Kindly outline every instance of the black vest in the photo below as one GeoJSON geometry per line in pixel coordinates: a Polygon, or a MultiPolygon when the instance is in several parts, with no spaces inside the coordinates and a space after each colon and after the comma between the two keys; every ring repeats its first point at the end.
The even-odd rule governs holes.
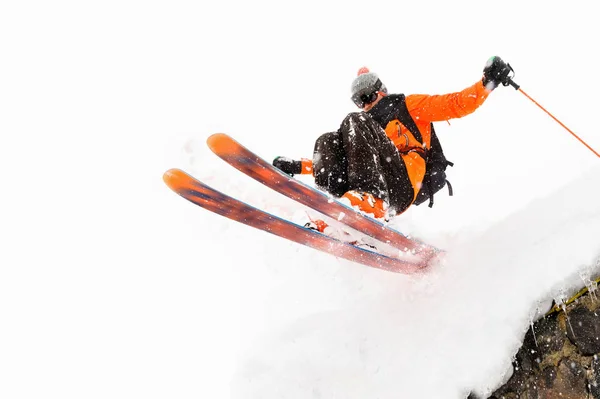
{"type": "MultiPolygon", "coordinates": [[[[413,204],[419,205],[429,199],[429,207],[432,207],[434,202],[433,198],[435,193],[448,184],[449,196],[453,195],[452,187],[446,177],[445,169],[454,164],[446,159],[432,122],[431,127],[431,137],[429,150],[423,147],[424,151],[422,155],[426,162],[426,171],[421,188],[413,204]]],[[[382,98],[372,109],[367,112],[384,130],[390,121],[397,120],[409,130],[417,141],[423,144],[423,137],[407,108],[404,94],[391,94],[382,98]]]]}

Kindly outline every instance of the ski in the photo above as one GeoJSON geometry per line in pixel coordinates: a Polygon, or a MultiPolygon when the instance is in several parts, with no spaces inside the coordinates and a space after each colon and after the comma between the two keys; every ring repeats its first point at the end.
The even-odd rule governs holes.
{"type": "Polygon", "coordinates": [[[435,256],[440,250],[434,247],[410,238],[374,219],[362,214],[351,207],[337,201],[332,197],[285,174],[226,134],[218,133],[210,136],[207,140],[208,146],[215,154],[240,171],[272,189],[331,218],[336,220],[375,239],[388,244],[402,251],[418,254],[425,259],[429,259],[435,256]]]}
{"type": "Polygon", "coordinates": [[[184,198],[193,203],[212,212],[244,224],[289,240],[336,256],[351,261],[375,268],[398,273],[413,274],[423,271],[427,266],[427,261],[420,259],[413,260],[396,258],[391,257],[341,241],[311,229],[306,228],[256,208],[216,190],[179,169],[170,169],[164,173],[163,178],[168,187],[184,198]]]}

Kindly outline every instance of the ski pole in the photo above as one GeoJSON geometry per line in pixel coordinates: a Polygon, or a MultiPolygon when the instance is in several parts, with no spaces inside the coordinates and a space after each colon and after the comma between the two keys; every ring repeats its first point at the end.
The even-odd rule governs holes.
{"type": "MultiPolygon", "coordinates": [[[[600,158],[600,154],[597,152],[583,140],[578,136],[570,129],[543,107],[530,96],[520,88],[521,87],[512,80],[513,75],[506,78],[506,81],[502,83],[505,86],[511,85],[513,87],[524,95],[536,105],[540,108],[570,133],[598,157],[600,158]]],[[[508,66],[514,74],[514,70],[508,65],[508,66]]]]}

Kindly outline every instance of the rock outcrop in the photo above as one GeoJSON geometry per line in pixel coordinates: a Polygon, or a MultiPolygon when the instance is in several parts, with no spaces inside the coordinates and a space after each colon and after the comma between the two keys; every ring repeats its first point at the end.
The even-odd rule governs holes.
{"type": "Polygon", "coordinates": [[[571,399],[600,399],[600,302],[593,293],[588,292],[576,301],[566,306],[563,311],[555,312],[537,321],[526,333],[523,345],[518,352],[513,363],[514,367],[513,374],[506,384],[495,391],[488,399],[548,399],[552,398],[571,399]]]}

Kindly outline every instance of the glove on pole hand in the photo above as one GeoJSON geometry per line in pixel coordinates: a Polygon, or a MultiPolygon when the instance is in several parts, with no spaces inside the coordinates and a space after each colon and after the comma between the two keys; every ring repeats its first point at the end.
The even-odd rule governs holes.
{"type": "Polygon", "coordinates": [[[498,56],[492,56],[487,62],[483,71],[483,76],[482,81],[485,87],[489,90],[493,90],[501,84],[507,86],[511,80],[509,75],[512,71],[512,68],[498,56]]]}

